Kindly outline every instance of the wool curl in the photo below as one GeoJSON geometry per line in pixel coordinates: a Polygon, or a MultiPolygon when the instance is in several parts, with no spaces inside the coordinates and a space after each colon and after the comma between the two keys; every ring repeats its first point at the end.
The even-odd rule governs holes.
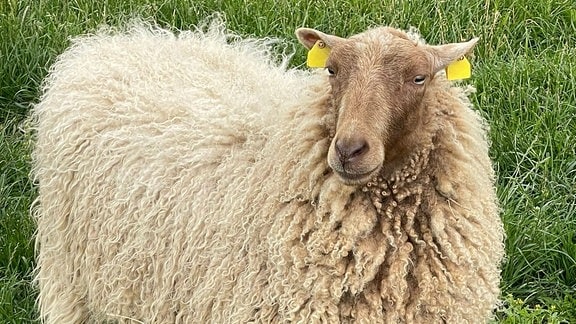
{"type": "Polygon", "coordinates": [[[177,34],[159,28],[137,24],[123,30],[107,29],[93,35],[77,38],[69,49],[59,57],[46,80],[42,99],[32,110],[37,142],[33,153],[33,174],[40,193],[35,204],[38,302],[44,323],[75,323],[116,321],[120,323],[244,323],[248,322],[475,323],[487,320],[499,297],[499,265],[503,256],[503,227],[499,218],[484,122],[472,108],[465,91],[440,77],[428,92],[428,123],[420,137],[427,140],[399,165],[389,166],[365,186],[345,186],[329,168],[326,157],[337,119],[326,75],[287,68],[289,55],[277,55],[270,45],[278,41],[239,38],[225,29],[221,19],[214,19],[208,27],[177,34]]]}

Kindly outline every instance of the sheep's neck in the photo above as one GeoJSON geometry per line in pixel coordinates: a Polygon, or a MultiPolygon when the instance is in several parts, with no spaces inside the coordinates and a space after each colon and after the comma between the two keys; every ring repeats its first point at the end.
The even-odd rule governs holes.
{"type": "Polygon", "coordinates": [[[429,183],[431,177],[422,175],[427,173],[425,171],[429,166],[429,159],[433,148],[427,146],[419,150],[414,152],[402,160],[404,164],[396,166],[394,170],[385,170],[365,185],[361,191],[368,193],[371,201],[379,214],[390,217],[390,213],[394,207],[403,200],[415,193],[419,193],[423,190],[422,185],[429,183]],[[387,206],[385,211],[382,206],[387,206]]]}

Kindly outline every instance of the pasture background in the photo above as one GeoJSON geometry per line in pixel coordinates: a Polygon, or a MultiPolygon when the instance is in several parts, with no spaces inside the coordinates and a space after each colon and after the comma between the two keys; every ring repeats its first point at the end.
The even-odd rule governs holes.
{"type": "Polygon", "coordinates": [[[343,36],[351,35],[376,25],[389,25],[400,28],[417,27],[428,42],[434,44],[466,40],[478,35],[480,41],[475,50],[473,78],[465,83],[475,84],[477,91],[471,98],[490,125],[491,152],[498,175],[498,190],[507,236],[506,243],[507,257],[502,274],[503,304],[497,312],[498,321],[508,323],[576,323],[576,2],[572,0],[455,0],[433,1],[385,0],[379,2],[364,0],[309,1],[295,0],[259,1],[113,0],[94,1],[90,0],[0,0],[0,323],[34,323],[37,315],[34,305],[36,293],[31,283],[34,260],[34,223],[28,214],[36,190],[29,178],[31,137],[25,130],[25,120],[31,105],[38,101],[42,80],[59,53],[67,47],[72,36],[96,31],[103,24],[118,25],[136,16],[174,30],[191,28],[215,11],[223,13],[230,29],[244,36],[286,38],[290,52],[294,48],[293,67],[302,67],[306,54],[293,37],[293,30],[304,25],[343,36]]]}

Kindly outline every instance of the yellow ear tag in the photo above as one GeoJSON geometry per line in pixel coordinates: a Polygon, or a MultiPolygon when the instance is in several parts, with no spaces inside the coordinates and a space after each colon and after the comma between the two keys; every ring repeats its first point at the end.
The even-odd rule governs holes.
{"type": "Polygon", "coordinates": [[[466,79],[471,77],[471,65],[469,61],[464,57],[460,59],[453,62],[446,67],[446,76],[448,80],[457,80],[466,79]]]}
{"type": "Polygon", "coordinates": [[[330,48],[321,40],[318,40],[314,45],[309,51],[307,57],[307,63],[308,67],[315,68],[324,68],[330,52],[330,48]]]}

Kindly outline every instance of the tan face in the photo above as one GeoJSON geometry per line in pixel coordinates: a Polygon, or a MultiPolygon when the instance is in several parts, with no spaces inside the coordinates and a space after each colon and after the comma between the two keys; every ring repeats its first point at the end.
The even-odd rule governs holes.
{"type": "Polygon", "coordinates": [[[364,33],[345,39],[306,29],[296,31],[300,41],[309,48],[319,39],[323,40],[331,49],[326,65],[333,96],[333,101],[338,113],[336,132],[329,149],[327,159],[330,166],[346,185],[365,184],[379,172],[386,160],[388,152],[407,131],[417,127],[424,94],[427,86],[437,71],[458,57],[450,58],[462,51],[443,53],[451,51],[454,44],[445,45],[445,51],[440,47],[435,47],[418,44],[401,31],[385,27],[371,30],[364,33]]]}
{"type": "Polygon", "coordinates": [[[385,160],[386,146],[392,144],[393,135],[403,130],[409,115],[419,108],[427,83],[430,78],[432,70],[426,53],[418,49],[412,41],[392,34],[380,32],[365,39],[351,39],[343,41],[333,47],[326,66],[333,92],[334,104],[338,111],[338,119],[335,136],[331,144],[328,155],[328,162],[332,169],[348,184],[365,183],[379,171],[385,160]]]}

